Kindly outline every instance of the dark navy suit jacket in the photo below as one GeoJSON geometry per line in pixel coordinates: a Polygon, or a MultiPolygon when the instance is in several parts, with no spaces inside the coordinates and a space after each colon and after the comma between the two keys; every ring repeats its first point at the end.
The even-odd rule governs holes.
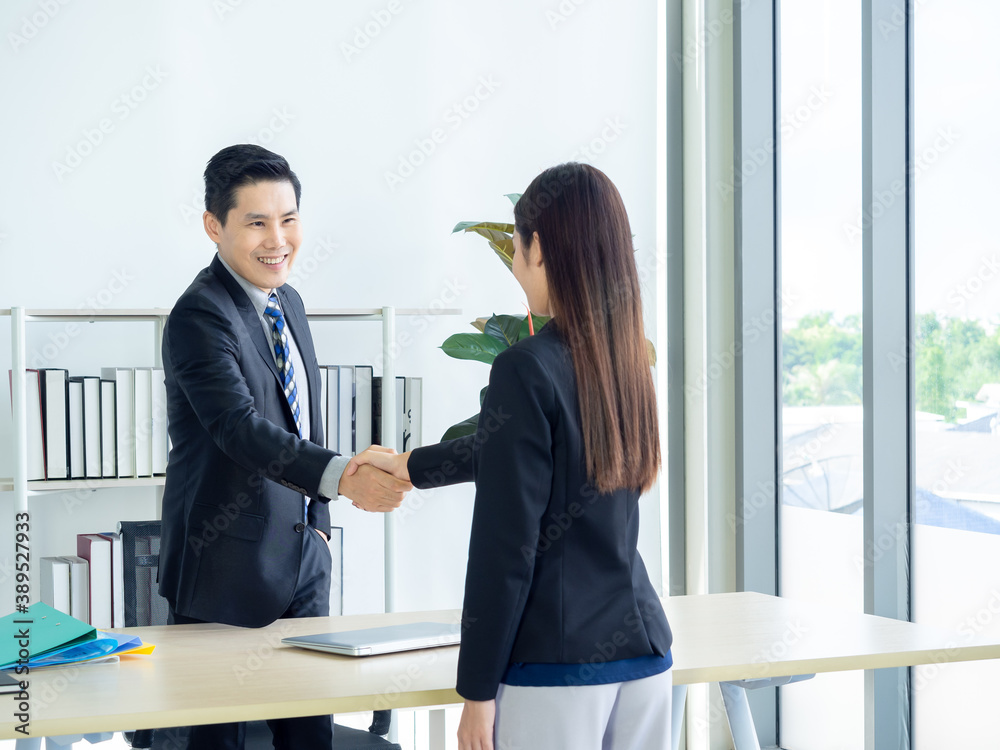
{"type": "Polygon", "coordinates": [[[476,492],[467,571],[457,688],[460,695],[471,700],[492,700],[509,663],[600,664],[604,662],[667,653],[673,639],[660,602],[637,550],[639,521],[637,488],[600,494],[587,477],[575,373],[568,347],[553,320],[534,336],[515,344],[496,357],[475,435],[414,450],[407,463],[412,483],[421,489],[475,480],[476,492]]]}
{"type": "Polygon", "coordinates": [[[305,533],[330,532],[329,499],[319,497],[319,481],[334,453],[323,448],[319,369],[300,295],[287,284],[276,292],[308,373],[311,434],[308,440],[299,438],[280,382],[271,347],[249,298],[217,256],[180,297],[166,322],[162,349],[171,447],[162,506],[162,533],[158,589],[178,614],[202,620],[252,627],[267,625],[284,614],[295,590],[305,533]],[[308,527],[303,522],[303,494],[313,498],[308,507],[308,527]]]}

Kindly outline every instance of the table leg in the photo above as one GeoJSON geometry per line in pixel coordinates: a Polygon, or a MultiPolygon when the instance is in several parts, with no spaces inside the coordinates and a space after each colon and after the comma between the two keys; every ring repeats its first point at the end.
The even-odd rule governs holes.
{"type": "Polygon", "coordinates": [[[687,691],[687,685],[674,685],[672,689],[672,706],[671,729],[671,746],[672,750],[680,750],[680,742],[687,691]]]}
{"type": "Polygon", "coordinates": [[[723,682],[719,684],[724,701],[734,743],[734,750],[760,750],[759,744],[745,689],[739,686],[723,682]]]}
{"type": "Polygon", "coordinates": [[[429,719],[428,726],[429,750],[444,750],[446,746],[446,722],[445,724],[446,712],[444,708],[427,711],[429,719]]]}
{"type": "Polygon", "coordinates": [[[398,743],[398,713],[396,710],[392,710],[390,714],[390,720],[389,729],[386,738],[391,742],[398,743]]]}

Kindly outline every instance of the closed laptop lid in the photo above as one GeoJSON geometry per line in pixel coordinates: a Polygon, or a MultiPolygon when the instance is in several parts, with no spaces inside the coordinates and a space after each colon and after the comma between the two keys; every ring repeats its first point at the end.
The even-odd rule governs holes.
{"type": "Polygon", "coordinates": [[[283,638],[281,643],[310,649],[351,656],[373,655],[440,646],[454,645],[460,643],[460,625],[455,623],[418,622],[397,625],[283,638]]]}

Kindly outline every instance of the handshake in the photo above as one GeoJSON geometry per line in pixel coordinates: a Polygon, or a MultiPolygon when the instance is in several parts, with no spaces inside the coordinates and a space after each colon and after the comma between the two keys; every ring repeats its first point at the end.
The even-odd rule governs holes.
{"type": "Polygon", "coordinates": [[[393,449],[373,444],[366,450],[351,458],[341,477],[338,489],[339,494],[351,499],[354,506],[369,512],[390,512],[399,507],[408,492],[413,489],[407,467],[409,452],[398,454],[393,449]]]}

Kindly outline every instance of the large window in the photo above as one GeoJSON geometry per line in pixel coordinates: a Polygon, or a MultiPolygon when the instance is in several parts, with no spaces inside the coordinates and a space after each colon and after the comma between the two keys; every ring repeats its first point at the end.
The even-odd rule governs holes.
{"type": "MultiPolygon", "coordinates": [[[[1000,6],[993,0],[952,0],[948,3],[917,3],[915,15],[914,169],[915,183],[916,436],[913,553],[913,616],[916,621],[952,631],[956,643],[965,643],[980,634],[1000,635],[1000,334],[1000,256],[993,220],[1000,192],[993,170],[1000,164],[1000,154],[995,123],[1000,110],[1000,61],[992,37],[1000,21],[1000,6]]],[[[994,661],[918,667],[913,671],[914,745],[918,750],[948,747],[988,747],[996,742],[995,688],[1000,670],[994,661]]]]}
{"type": "MultiPolygon", "coordinates": [[[[782,317],[782,470],[779,515],[779,594],[844,609],[863,612],[862,251],[860,216],[862,196],[861,2],[781,2],[780,7],[780,72],[781,200],[780,218],[782,317]]],[[[828,673],[780,690],[781,747],[837,750],[864,746],[864,672],[828,673]]]]}

